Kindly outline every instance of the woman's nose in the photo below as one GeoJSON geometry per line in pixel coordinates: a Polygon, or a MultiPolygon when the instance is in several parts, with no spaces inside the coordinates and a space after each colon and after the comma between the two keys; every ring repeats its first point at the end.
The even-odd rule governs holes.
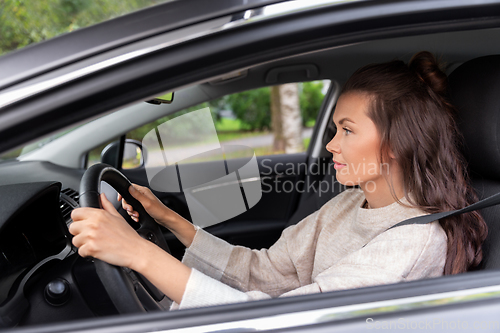
{"type": "Polygon", "coordinates": [[[326,146],[327,151],[328,151],[331,153],[339,154],[340,152],[340,146],[336,140],[337,134],[336,134],[326,146]]]}

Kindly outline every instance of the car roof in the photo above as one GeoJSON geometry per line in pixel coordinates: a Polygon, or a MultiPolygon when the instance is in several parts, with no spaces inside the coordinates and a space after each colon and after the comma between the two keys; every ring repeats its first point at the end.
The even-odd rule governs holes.
{"type": "Polygon", "coordinates": [[[213,0],[209,2],[204,0],[184,0],[180,1],[172,1],[144,9],[57,37],[10,53],[0,57],[0,90],[22,81],[95,55],[159,34],[198,22],[200,22],[229,14],[284,1],[287,0],[213,0]]]}

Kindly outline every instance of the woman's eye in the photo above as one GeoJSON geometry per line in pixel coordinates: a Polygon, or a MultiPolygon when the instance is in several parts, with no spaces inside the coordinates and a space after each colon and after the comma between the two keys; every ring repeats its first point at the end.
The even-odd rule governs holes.
{"type": "Polygon", "coordinates": [[[346,128],[343,128],[345,136],[346,135],[348,135],[352,133],[352,131],[346,128]]]}

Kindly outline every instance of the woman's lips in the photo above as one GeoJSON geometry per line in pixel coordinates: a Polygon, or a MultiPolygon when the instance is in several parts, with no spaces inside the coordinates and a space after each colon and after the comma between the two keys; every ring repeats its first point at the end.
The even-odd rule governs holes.
{"type": "Polygon", "coordinates": [[[334,164],[334,169],[338,170],[348,165],[346,164],[344,164],[334,161],[333,160],[334,164]]]}

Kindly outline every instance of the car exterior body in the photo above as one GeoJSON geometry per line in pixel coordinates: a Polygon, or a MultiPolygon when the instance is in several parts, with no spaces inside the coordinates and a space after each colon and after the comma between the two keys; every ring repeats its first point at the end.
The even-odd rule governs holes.
{"type": "MultiPolygon", "coordinates": [[[[267,176],[272,181],[282,177],[294,185],[326,176],[306,171],[309,164],[325,165],[330,157],[324,149],[325,140],[331,135],[331,115],[342,84],[361,65],[401,58],[407,61],[412,54],[422,50],[434,52],[448,63],[447,72],[469,59],[500,52],[500,1],[222,1],[183,0],[166,3],[57,38],[1,57],[0,66],[0,150],[5,151],[66,129],[73,130],[30,153],[0,164],[0,186],[13,186],[11,191],[22,193],[21,185],[42,182],[61,182],[63,189],[77,191],[88,163],[88,153],[97,146],[114,140],[140,126],[189,107],[234,93],[282,83],[324,80],[331,82],[318,114],[308,150],[302,153],[257,157],[261,179],[267,176]],[[142,102],[169,91],[175,91],[174,103],[157,107],[142,102]],[[286,166],[294,169],[294,174],[285,174],[286,166]],[[276,78],[268,74],[278,70],[276,78]]],[[[17,332],[154,332],[234,332],[259,331],[325,332],[362,331],[368,329],[430,329],[440,331],[451,329],[499,331],[500,293],[499,272],[494,269],[397,284],[180,311],[156,311],[116,316],[116,310],[96,309],[99,290],[74,279],[76,255],[69,248],[45,263],[46,257],[39,260],[21,289],[4,283],[5,293],[19,293],[30,303],[22,312],[9,308],[9,295],[0,307],[4,328],[17,332]],[[45,303],[43,287],[59,275],[69,279],[75,302],[57,306],[45,303]]],[[[260,203],[241,216],[208,229],[216,235],[238,244],[260,247],[255,239],[268,235],[270,244],[289,222],[296,210],[312,193],[296,188],[288,193],[275,189],[263,196],[260,203]]],[[[147,185],[144,167],[121,171],[133,182],[147,185]]],[[[183,203],[179,195],[166,195],[161,199],[175,206],[183,203]]],[[[5,193],[3,213],[11,209],[5,193]]],[[[6,228],[0,229],[8,238],[6,228]]],[[[168,243],[174,239],[166,234],[168,243]]]]}

